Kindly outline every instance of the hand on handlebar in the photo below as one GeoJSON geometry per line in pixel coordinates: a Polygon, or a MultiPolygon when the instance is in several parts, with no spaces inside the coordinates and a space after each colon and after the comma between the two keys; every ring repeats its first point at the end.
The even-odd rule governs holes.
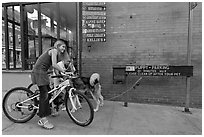
{"type": "Polygon", "coordinates": [[[63,72],[60,74],[64,75],[68,75],[73,76],[75,74],[72,72],[63,72]]]}
{"type": "Polygon", "coordinates": [[[73,76],[75,74],[72,72],[65,72],[66,75],[69,75],[73,76]]]}

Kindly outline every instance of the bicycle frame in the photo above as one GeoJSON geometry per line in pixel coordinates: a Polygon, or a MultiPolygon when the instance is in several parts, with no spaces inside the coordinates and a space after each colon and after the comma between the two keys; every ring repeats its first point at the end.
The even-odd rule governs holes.
{"type": "MultiPolygon", "coordinates": [[[[61,83],[56,87],[48,92],[48,94],[50,94],[56,91],[57,91],[56,94],[55,93],[49,101],[49,104],[51,104],[58,95],[63,92],[63,91],[66,87],[70,87],[71,86],[70,81],[70,79],[68,79],[66,80],[61,83]]],[[[76,101],[80,106],[80,102],[78,97],[77,95],[75,99],[72,99],[73,95],[73,92],[72,91],[76,90],[75,88],[71,87],[68,92],[71,103],[72,104],[73,110],[77,110],[76,105],[75,107],[76,101]]],[[[29,106],[21,106],[20,104],[26,103],[27,101],[31,100],[40,96],[39,93],[38,95],[34,95],[34,96],[27,99],[23,101],[18,103],[16,106],[20,108],[24,108],[27,109],[31,106],[28,105],[29,106]]],[[[35,109],[39,109],[39,107],[34,105],[35,106],[32,106],[35,109]]]]}

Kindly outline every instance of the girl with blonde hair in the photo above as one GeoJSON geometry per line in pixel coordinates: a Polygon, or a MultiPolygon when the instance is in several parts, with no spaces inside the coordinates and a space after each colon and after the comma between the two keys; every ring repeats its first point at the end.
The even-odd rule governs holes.
{"type": "Polygon", "coordinates": [[[66,62],[70,60],[70,58],[66,50],[66,44],[61,40],[57,40],[54,45],[55,46],[50,48],[41,55],[40,56],[35,64],[31,73],[31,79],[33,84],[37,84],[38,87],[40,91],[39,107],[39,111],[38,115],[40,118],[39,122],[38,120],[38,125],[47,129],[51,129],[54,128],[53,124],[50,123],[47,118],[51,113],[51,111],[49,103],[48,91],[50,91],[49,83],[50,83],[49,77],[47,73],[47,72],[51,66],[52,67],[56,70],[60,72],[65,73],[65,68],[60,67],[57,63],[58,62],[64,60],[62,61],[66,62]]]}

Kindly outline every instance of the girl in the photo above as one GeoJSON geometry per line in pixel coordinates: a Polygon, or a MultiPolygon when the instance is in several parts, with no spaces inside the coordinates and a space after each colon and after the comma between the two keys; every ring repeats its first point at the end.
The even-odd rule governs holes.
{"type": "Polygon", "coordinates": [[[38,59],[31,73],[31,79],[34,85],[36,83],[40,91],[39,111],[39,114],[38,114],[41,119],[38,121],[38,125],[47,129],[51,129],[54,128],[53,124],[50,123],[47,118],[51,113],[51,111],[49,103],[48,91],[50,91],[49,83],[50,83],[48,74],[47,73],[48,69],[52,66],[52,67],[60,72],[65,73],[65,69],[60,67],[57,63],[59,61],[64,60],[65,62],[69,60],[70,60],[69,56],[65,49],[66,49],[66,46],[64,42],[60,40],[59,40],[55,42],[54,47],[51,48],[44,52],[38,59]]]}

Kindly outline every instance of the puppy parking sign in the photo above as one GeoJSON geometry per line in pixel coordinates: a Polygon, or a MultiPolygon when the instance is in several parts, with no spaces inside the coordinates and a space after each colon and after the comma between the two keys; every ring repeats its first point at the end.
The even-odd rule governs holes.
{"type": "Polygon", "coordinates": [[[135,71],[135,66],[126,66],[125,72],[126,70],[126,72],[131,71],[135,71]]]}

